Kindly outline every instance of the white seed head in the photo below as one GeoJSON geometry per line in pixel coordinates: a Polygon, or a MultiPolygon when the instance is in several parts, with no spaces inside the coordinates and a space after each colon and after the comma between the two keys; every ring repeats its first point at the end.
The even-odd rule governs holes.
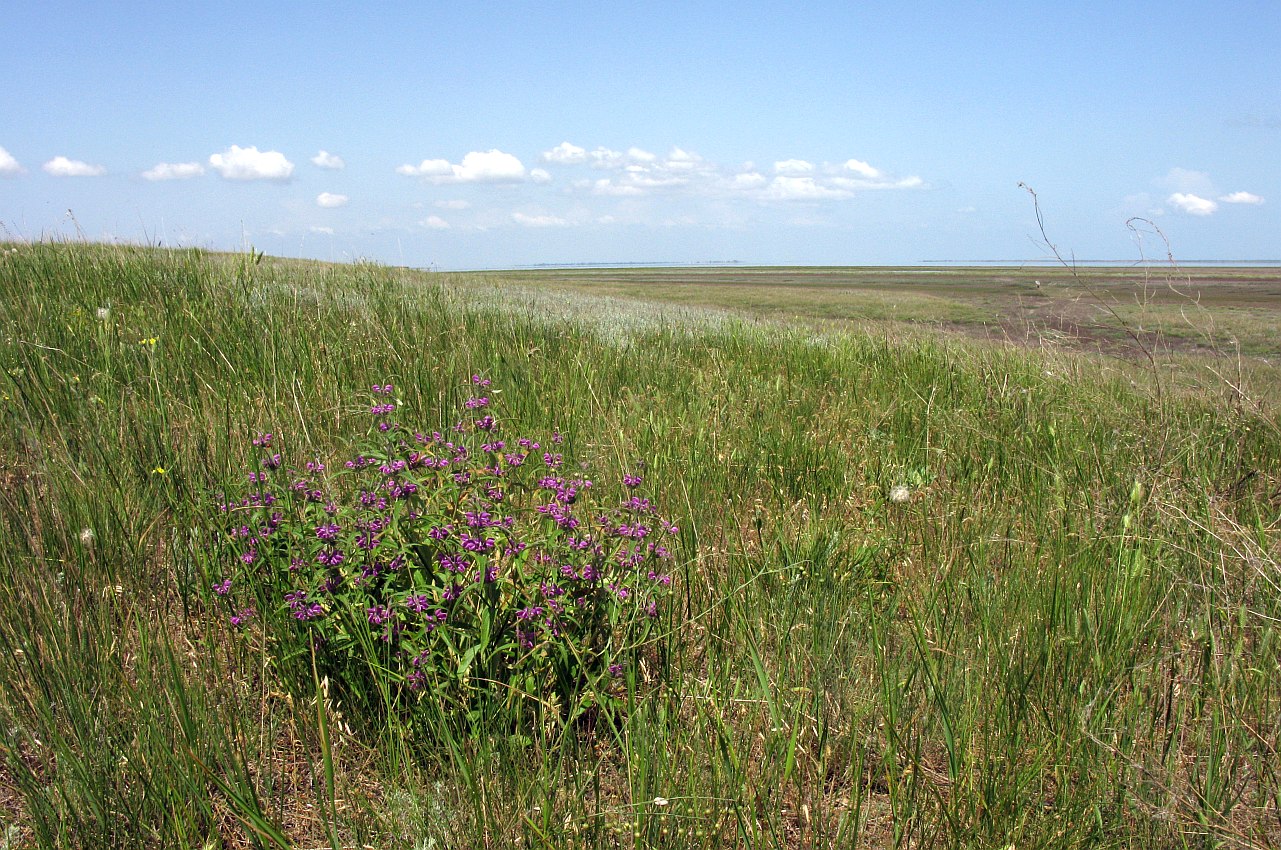
{"type": "Polygon", "coordinates": [[[906,486],[901,485],[897,485],[890,489],[888,498],[891,503],[898,504],[907,503],[910,499],[910,492],[906,486]]]}
{"type": "Polygon", "coordinates": [[[108,320],[110,317],[110,309],[106,307],[99,307],[96,311],[96,315],[99,320],[104,321],[108,320]]]}
{"type": "Polygon", "coordinates": [[[91,528],[86,527],[82,529],[79,535],[79,539],[83,546],[88,547],[93,546],[96,540],[96,532],[91,528]]]}

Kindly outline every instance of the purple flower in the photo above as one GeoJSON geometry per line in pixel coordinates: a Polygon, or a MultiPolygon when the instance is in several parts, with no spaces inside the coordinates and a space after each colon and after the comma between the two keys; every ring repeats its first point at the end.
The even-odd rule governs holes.
{"type": "Polygon", "coordinates": [[[341,530],[339,525],[331,523],[315,527],[315,536],[323,541],[330,542],[334,541],[337,537],[341,530]]]}
{"type": "Polygon", "coordinates": [[[320,618],[324,616],[324,608],[318,603],[314,603],[308,606],[302,606],[295,610],[293,614],[294,618],[300,621],[308,621],[320,618]]]}
{"type": "Polygon", "coordinates": [[[461,534],[461,542],[464,549],[471,552],[488,552],[495,548],[496,542],[494,538],[488,537],[482,539],[478,537],[471,537],[466,533],[461,534]]]}
{"type": "Polygon", "coordinates": [[[438,561],[441,567],[446,570],[459,573],[465,572],[468,568],[469,564],[465,557],[461,555],[455,555],[443,554],[439,556],[438,561]]]}
{"type": "Polygon", "coordinates": [[[230,591],[232,585],[232,581],[229,577],[222,582],[213,585],[212,588],[215,593],[220,596],[226,596],[230,591]]]}
{"type": "Polygon", "coordinates": [[[634,488],[640,485],[643,481],[642,476],[628,474],[623,476],[623,483],[629,488],[634,488]]]}
{"type": "Polygon", "coordinates": [[[391,619],[393,615],[390,607],[383,605],[378,605],[367,608],[367,616],[368,622],[372,625],[382,625],[386,623],[391,619]]]}
{"type": "Polygon", "coordinates": [[[430,597],[424,594],[412,595],[407,597],[404,603],[406,608],[417,613],[422,613],[426,611],[431,603],[430,597]]]}
{"type": "Polygon", "coordinates": [[[239,627],[244,625],[255,616],[256,612],[252,607],[247,607],[230,616],[230,621],[233,626],[239,627]]]}
{"type": "Polygon", "coordinates": [[[341,564],[344,559],[344,554],[339,550],[333,547],[322,550],[317,557],[317,561],[323,565],[331,567],[335,567],[341,564]]]}

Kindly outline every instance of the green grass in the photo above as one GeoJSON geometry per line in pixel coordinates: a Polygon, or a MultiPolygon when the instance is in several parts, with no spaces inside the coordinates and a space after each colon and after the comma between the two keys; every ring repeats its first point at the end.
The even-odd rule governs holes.
{"type": "MultiPolygon", "coordinates": [[[[1274,846],[1280,841],[1281,634],[1277,531],[1281,460],[1274,373],[1266,363],[1157,349],[1158,359],[1098,357],[1069,348],[1010,346],[898,323],[945,295],[877,288],[878,304],[902,304],[870,325],[782,321],[784,296],[762,284],[760,313],[664,276],[681,297],[551,284],[534,275],[434,275],[363,265],[345,267],[183,251],[42,243],[0,258],[0,820],[9,846],[70,847],[1108,847],[1274,846]],[[664,644],[670,673],[633,682],[626,712],[592,726],[549,723],[519,734],[434,735],[427,746],[408,729],[353,716],[321,680],[284,681],[261,631],[238,639],[213,615],[202,517],[213,489],[247,467],[249,433],[267,429],[322,457],[363,428],[358,393],[375,381],[394,380],[410,420],[426,428],[445,425],[461,380],[478,371],[492,378],[515,431],[567,434],[566,456],[600,470],[644,464],[649,485],[681,526],[679,602],[664,644]],[[897,484],[910,490],[905,504],[887,498],[897,484]]],[[[953,295],[945,311],[977,317],[995,303],[953,295]]]]}

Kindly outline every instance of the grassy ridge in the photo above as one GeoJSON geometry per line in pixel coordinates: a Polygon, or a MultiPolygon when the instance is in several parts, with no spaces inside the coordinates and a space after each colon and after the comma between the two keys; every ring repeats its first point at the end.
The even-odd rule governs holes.
{"type": "Polygon", "coordinates": [[[0,258],[0,411],[0,739],[5,761],[0,813],[16,846],[516,846],[1079,846],[1278,842],[1280,698],[1276,529],[1281,443],[1273,421],[1226,393],[1156,393],[1142,370],[919,334],[826,332],[741,321],[722,313],[494,286],[479,278],[127,248],[38,244],[0,258]],[[651,486],[682,527],[681,615],[671,621],[669,686],[638,688],[633,709],[617,726],[530,729],[520,740],[494,735],[424,752],[403,729],[370,729],[318,686],[304,693],[278,680],[263,636],[237,641],[207,612],[209,577],[200,518],[210,490],[248,466],[248,433],[264,428],[321,457],[362,427],[357,392],[375,381],[393,380],[415,425],[440,428],[459,397],[459,380],[479,371],[493,379],[512,427],[530,433],[566,432],[566,456],[596,469],[644,465],[651,486]]]}

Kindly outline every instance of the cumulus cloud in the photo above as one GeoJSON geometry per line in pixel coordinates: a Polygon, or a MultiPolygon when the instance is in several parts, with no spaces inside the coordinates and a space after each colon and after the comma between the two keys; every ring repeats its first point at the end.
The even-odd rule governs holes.
{"type": "Polygon", "coordinates": [[[883,176],[880,170],[863,161],[855,159],[849,159],[844,163],[843,168],[869,180],[876,180],[883,176]]]}
{"type": "Polygon", "coordinates": [[[326,226],[313,226],[308,229],[312,233],[333,236],[334,232],[333,228],[326,226]]]}
{"type": "Polygon", "coordinates": [[[609,196],[636,196],[644,193],[643,189],[635,185],[616,183],[607,177],[595,181],[592,185],[593,194],[609,196]]]}
{"type": "Polygon", "coordinates": [[[1186,213],[1201,216],[1209,216],[1218,209],[1218,204],[1214,201],[1189,193],[1175,192],[1168,197],[1167,202],[1186,213]]]}
{"type": "Polygon", "coordinates": [[[540,184],[550,182],[552,178],[549,172],[541,168],[535,168],[530,170],[529,175],[532,182],[540,184]]]}
{"type": "Polygon", "coordinates": [[[814,171],[814,165],[808,161],[796,159],[789,159],[775,162],[774,167],[775,173],[794,175],[810,173],[814,171]]]}
{"type": "Polygon", "coordinates": [[[395,171],[403,175],[421,177],[435,183],[454,182],[518,182],[526,177],[525,167],[516,156],[494,149],[484,152],[470,152],[463,157],[461,163],[452,164],[442,159],[423,160],[418,166],[408,164],[399,166],[395,171]]]}
{"type": "Polygon", "coordinates": [[[441,159],[425,160],[418,165],[404,164],[396,168],[397,173],[407,176],[415,176],[431,178],[446,178],[452,175],[452,169],[448,161],[441,159]]]}
{"type": "Polygon", "coordinates": [[[586,161],[587,153],[585,149],[566,141],[543,153],[540,158],[546,162],[560,164],[578,164],[586,161]]]}
{"type": "Polygon", "coordinates": [[[568,225],[568,221],[562,218],[551,215],[529,215],[519,212],[512,213],[512,220],[523,226],[539,228],[544,227],[562,227],[568,225]]]}
{"type": "Polygon", "coordinates": [[[765,197],[772,200],[793,201],[831,200],[848,198],[853,194],[849,190],[821,185],[812,177],[799,177],[780,174],[771,181],[764,193],[765,197]]]}
{"type": "Polygon", "coordinates": [[[1264,198],[1258,195],[1245,191],[1238,191],[1219,197],[1218,200],[1225,203],[1236,204],[1259,205],[1264,203],[1264,198]]]}
{"type": "Polygon", "coordinates": [[[25,170],[11,154],[1,146],[0,149],[0,175],[15,175],[25,173],[25,170]]]}
{"type": "Polygon", "coordinates": [[[470,202],[460,199],[446,199],[434,202],[434,206],[441,209],[460,210],[470,208],[470,202]]]}
{"type": "Polygon", "coordinates": [[[634,165],[644,166],[656,162],[658,158],[655,154],[637,147],[631,147],[626,152],[622,152],[603,147],[599,147],[587,154],[588,159],[593,167],[600,168],[624,168],[634,165]]]}
{"type": "Polygon", "coordinates": [[[318,167],[333,170],[340,170],[345,168],[345,162],[340,156],[328,152],[324,150],[320,150],[310,161],[318,167]]]}
{"type": "Polygon", "coordinates": [[[763,174],[753,171],[736,174],[730,182],[731,188],[738,190],[751,190],[758,189],[766,185],[767,179],[763,174]]]}
{"type": "Polygon", "coordinates": [[[189,179],[203,175],[205,171],[202,164],[195,162],[187,163],[159,163],[147,171],[142,172],[141,176],[148,181],[164,181],[189,179]]]}
{"type": "Polygon", "coordinates": [[[450,228],[450,224],[444,219],[435,215],[431,215],[419,222],[424,227],[435,230],[445,230],[450,228]]]}
{"type": "Polygon", "coordinates": [[[255,145],[243,148],[233,144],[224,152],[211,155],[208,161],[211,167],[225,179],[241,181],[260,180],[287,181],[291,176],[295,166],[279,151],[259,151],[255,145]]]}
{"type": "Polygon", "coordinates": [[[64,156],[58,156],[42,164],[42,169],[51,176],[64,177],[99,176],[106,173],[105,167],[98,165],[93,165],[77,160],[71,160],[64,156]]]}
{"type": "Polygon", "coordinates": [[[341,207],[347,204],[349,200],[348,196],[341,194],[335,194],[327,192],[322,192],[316,198],[317,205],[324,208],[336,208],[341,207]]]}

